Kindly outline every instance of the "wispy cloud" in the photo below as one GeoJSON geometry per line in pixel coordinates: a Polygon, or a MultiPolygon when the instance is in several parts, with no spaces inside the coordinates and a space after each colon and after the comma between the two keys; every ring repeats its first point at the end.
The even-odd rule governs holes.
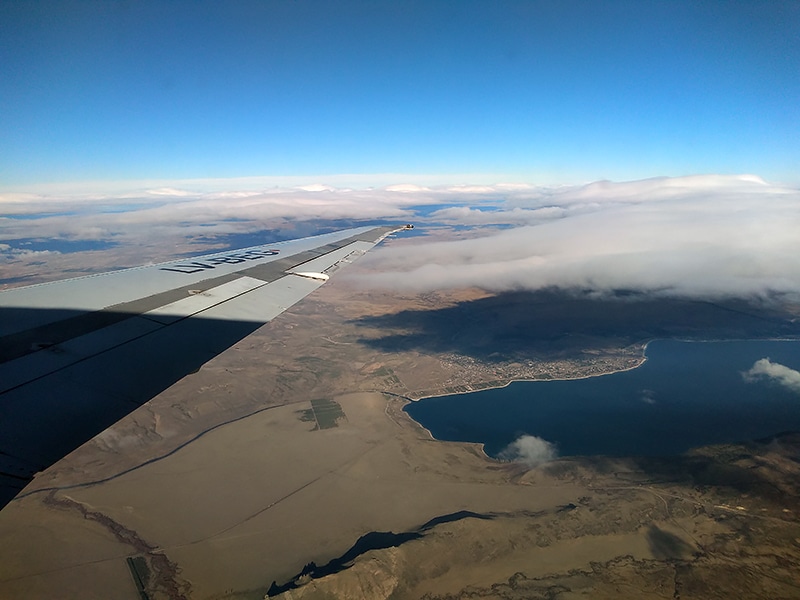
{"type": "Polygon", "coordinates": [[[543,463],[554,460],[557,456],[556,446],[540,437],[525,434],[521,436],[506,447],[498,456],[500,459],[510,461],[523,463],[531,468],[543,463]]]}
{"type": "Polygon", "coordinates": [[[60,252],[52,250],[34,250],[23,248],[15,248],[7,244],[0,243],[0,256],[4,256],[9,259],[13,259],[37,257],[41,257],[60,254],[60,252]]]}
{"type": "Polygon", "coordinates": [[[800,372],[784,365],[773,362],[768,358],[764,358],[755,362],[753,366],[747,371],[743,372],[742,375],[745,381],[752,382],[765,379],[772,381],[795,392],[800,393],[800,372]]]}
{"type": "Polygon", "coordinates": [[[644,389],[640,391],[641,396],[640,397],[641,401],[647,404],[651,405],[656,404],[655,391],[648,389],[644,389]]]}

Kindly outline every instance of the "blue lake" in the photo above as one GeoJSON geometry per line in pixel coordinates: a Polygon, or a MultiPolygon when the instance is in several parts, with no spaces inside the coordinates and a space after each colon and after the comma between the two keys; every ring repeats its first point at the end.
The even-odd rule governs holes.
{"type": "Polygon", "coordinates": [[[648,344],[645,364],[633,370],[580,380],[516,382],[504,388],[421,400],[407,406],[406,411],[438,439],[484,443],[487,454],[495,456],[522,434],[534,435],[555,444],[560,455],[660,456],[675,455],[697,446],[757,439],[788,431],[800,431],[800,383],[788,369],[800,372],[800,341],[685,342],[670,340],[658,340],[648,344]],[[769,358],[776,376],[743,377],[758,360],[769,358]]]}

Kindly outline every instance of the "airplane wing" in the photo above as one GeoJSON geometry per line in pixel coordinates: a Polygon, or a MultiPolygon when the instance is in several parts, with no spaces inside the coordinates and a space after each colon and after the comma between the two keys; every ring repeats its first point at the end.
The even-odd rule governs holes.
{"type": "Polygon", "coordinates": [[[0,292],[0,508],[4,506],[40,472],[267,322],[321,286],[333,272],[356,259],[393,232],[407,227],[362,227],[317,236],[101,274],[7,290],[0,292]]]}

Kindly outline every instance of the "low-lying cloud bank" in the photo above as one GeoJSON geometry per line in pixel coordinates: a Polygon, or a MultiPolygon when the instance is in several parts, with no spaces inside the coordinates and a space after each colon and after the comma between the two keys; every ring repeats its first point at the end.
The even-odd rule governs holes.
{"type": "Polygon", "coordinates": [[[476,286],[492,291],[531,290],[553,287],[598,291],[636,290],[650,293],[694,297],[747,296],[761,297],[777,293],[800,293],[800,190],[767,183],[755,176],[704,175],[617,183],[602,181],[580,186],[546,187],[521,184],[429,186],[405,183],[369,189],[339,188],[321,183],[256,190],[237,188],[200,192],[195,187],[155,186],[135,192],[60,196],[56,192],[0,194],[0,242],[19,250],[18,240],[31,239],[113,241],[115,245],[135,244],[143,238],[225,240],[227,236],[269,230],[308,234],[314,227],[293,227],[298,223],[338,226],[370,222],[413,222],[419,225],[468,226],[472,229],[459,240],[434,242],[418,235],[410,244],[401,240],[370,256],[375,273],[363,279],[366,285],[413,291],[425,291],[476,286]]]}
{"type": "Polygon", "coordinates": [[[506,447],[497,457],[503,460],[522,463],[530,467],[534,467],[540,464],[554,460],[557,456],[556,446],[540,437],[525,434],[521,436],[506,447]]]}
{"type": "Polygon", "coordinates": [[[665,178],[623,183],[599,182],[579,187],[528,190],[510,195],[502,206],[493,206],[490,210],[466,206],[443,208],[430,216],[449,223],[504,224],[506,228],[468,239],[397,246],[382,252],[377,274],[370,277],[371,285],[420,291],[471,286],[500,291],[556,287],[598,291],[631,290],[692,297],[763,296],[779,292],[800,293],[800,190],[770,185],[755,176],[709,176],[665,178]]]}
{"type": "Polygon", "coordinates": [[[0,241],[32,237],[77,240],[134,240],[141,235],[197,235],[210,236],[252,232],[267,229],[279,229],[286,221],[331,220],[347,219],[405,221],[413,214],[407,207],[418,202],[407,193],[361,190],[339,190],[323,186],[305,186],[296,188],[259,191],[236,191],[200,193],[170,188],[158,188],[112,196],[81,195],[71,196],[25,194],[0,194],[0,241]]]}
{"type": "Polygon", "coordinates": [[[750,369],[742,374],[745,381],[752,382],[765,379],[774,382],[795,392],[800,393],[800,372],[784,365],[773,362],[768,357],[756,361],[750,369]]]}

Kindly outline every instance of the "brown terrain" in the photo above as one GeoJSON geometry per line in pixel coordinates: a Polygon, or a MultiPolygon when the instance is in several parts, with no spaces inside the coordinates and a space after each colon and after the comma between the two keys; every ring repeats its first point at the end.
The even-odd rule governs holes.
{"type": "Polygon", "coordinates": [[[476,445],[435,441],[401,409],[410,399],[501,385],[511,380],[590,376],[639,365],[644,341],[656,337],[774,337],[798,333],[780,307],[621,298],[601,299],[550,291],[493,296],[479,290],[408,296],[355,289],[346,278],[336,278],[311,297],[187,377],[36,478],[23,495],[0,512],[0,598],[262,598],[266,595],[288,598],[791,598],[800,597],[800,437],[792,435],[748,445],[702,448],[673,459],[564,458],[533,468],[492,460],[476,445]]]}

